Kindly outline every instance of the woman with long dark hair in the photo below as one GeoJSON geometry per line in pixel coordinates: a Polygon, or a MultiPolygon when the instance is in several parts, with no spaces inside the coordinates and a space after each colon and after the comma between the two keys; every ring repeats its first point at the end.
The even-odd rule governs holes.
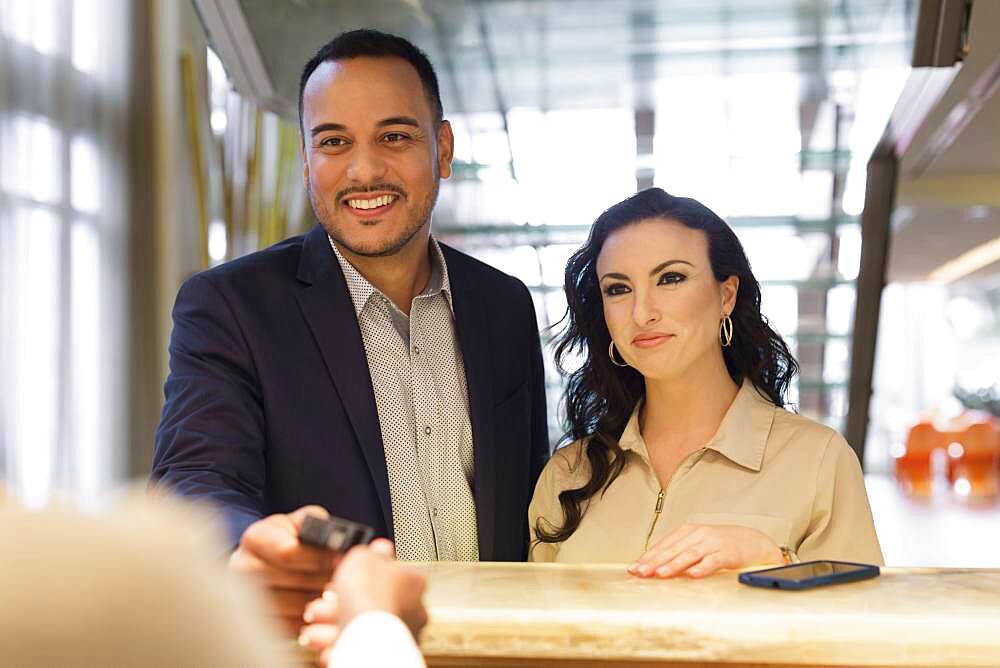
{"type": "Polygon", "coordinates": [[[611,207],[596,220],[587,242],[570,258],[564,275],[569,317],[556,351],[560,369],[571,357],[582,356],[585,363],[570,375],[565,405],[572,443],[556,451],[540,477],[529,511],[533,561],[629,562],[629,571],[640,576],[708,575],[720,569],[820,558],[882,563],[881,556],[858,460],[842,436],[830,428],[784,409],[786,390],[798,367],[785,343],[760,312],[761,293],[740,242],[726,223],[701,203],[651,187],[611,207]]]}

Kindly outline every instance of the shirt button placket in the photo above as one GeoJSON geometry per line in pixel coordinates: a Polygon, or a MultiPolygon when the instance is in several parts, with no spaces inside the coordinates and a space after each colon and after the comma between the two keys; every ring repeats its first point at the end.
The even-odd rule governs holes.
{"type": "Polygon", "coordinates": [[[409,337],[411,358],[415,360],[420,355],[419,338],[417,334],[420,328],[416,325],[419,323],[418,314],[418,303],[414,302],[411,309],[409,324],[409,337]]]}
{"type": "Polygon", "coordinates": [[[416,300],[411,311],[410,347],[413,373],[411,377],[413,396],[414,413],[419,423],[424,425],[418,432],[419,449],[422,466],[426,477],[424,482],[426,499],[430,516],[430,525],[437,558],[441,558],[442,548],[439,528],[437,490],[433,467],[433,443],[431,437],[433,431],[427,404],[429,399],[428,389],[429,384],[425,376],[427,371],[420,343],[420,301],[416,300]]]}

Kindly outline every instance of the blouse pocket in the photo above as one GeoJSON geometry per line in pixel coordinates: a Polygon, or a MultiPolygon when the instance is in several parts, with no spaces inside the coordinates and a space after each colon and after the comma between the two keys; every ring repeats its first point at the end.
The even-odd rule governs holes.
{"type": "Polygon", "coordinates": [[[766,515],[735,513],[698,513],[690,516],[686,522],[690,524],[700,524],[716,526],[739,526],[755,529],[768,536],[779,547],[795,548],[789,542],[791,531],[791,522],[784,518],[766,515]]]}

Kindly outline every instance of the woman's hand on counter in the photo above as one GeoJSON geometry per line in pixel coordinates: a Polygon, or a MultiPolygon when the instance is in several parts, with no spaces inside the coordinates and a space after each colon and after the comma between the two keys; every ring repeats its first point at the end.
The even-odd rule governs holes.
{"type": "Polygon", "coordinates": [[[628,568],[628,572],[636,576],[668,578],[683,574],[695,578],[704,577],[723,569],[736,569],[758,564],[779,564],[784,562],[783,553],[771,538],[758,530],[746,527],[686,524],[656,543],[628,568]]]}

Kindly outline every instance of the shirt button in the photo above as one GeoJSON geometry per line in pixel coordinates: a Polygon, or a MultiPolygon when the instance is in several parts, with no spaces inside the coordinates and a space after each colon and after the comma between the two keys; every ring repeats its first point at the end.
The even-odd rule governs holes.
{"type": "Polygon", "coordinates": [[[414,345],[412,348],[412,351],[414,355],[418,355],[420,354],[420,350],[418,346],[414,345]]]}
{"type": "Polygon", "coordinates": [[[438,515],[438,509],[439,508],[435,507],[433,508],[432,509],[432,514],[435,519],[438,515]]]}
{"type": "Polygon", "coordinates": [[[430,435],[432,433],[432,429],[430,426],[426,426],[424,431],[426,435],[430,435]]]}

